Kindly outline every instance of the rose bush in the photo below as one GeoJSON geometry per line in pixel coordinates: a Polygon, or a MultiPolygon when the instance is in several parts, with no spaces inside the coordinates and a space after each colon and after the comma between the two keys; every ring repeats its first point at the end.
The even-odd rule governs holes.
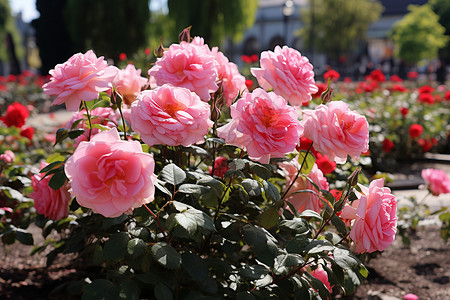
{"type": "MultiPolygon", "coordinates": [[[[316,91],[312,66],[304,56],[287,47],[277,47],[274,53],[261,54],[261,68],[254,73],[261,86],[268,81],[275,91],[269,93],[260,87],[247,92],[240,81],[229,83],[237,74],[232,64],[226,72],[221,69],[228,61],[198,37],[169,46],[148,73],[157,86],[141,92],[130,106],[114,83],[115,67],[108,66],[92,52],[76,55],[63,64],[56,66],[49,83],[43,89],[56,97],[55,104],[62,103],[75,112],[70,125],[56,131],[55,152],[41,171],[53,192],[67,187],[73,197],[67,206],[68,214],[53,214],[54,195],[47,190],[51,198],[34,219],[46,238],[51,231],[60,233],[59,239],[49,238],[32,251],[39,252],[46,250],[49,264],[61,253],[79,253],[85,262],[100,266],[102,271],[76,283],[78,290],[63,284],[59,290],[87,299],[153,297],[157,299],[239,298],[324,299],[339,293],[351,293],[368,274],[357,253],[385,249],[394,238],[396,198],[378,181],[373,181],[368,188],[357,187],[358,182],[369,183],[356,166],[346,161],[349,154],[355,163],[368,146],[368,127],[366,119],[341,101],[332,101],[330,96],[321,104],[302,111],[299,105],[308,101],[316,91]],[[344,207],[355,207],[354,225],[342,217],[344,207]],[[328,181],[320,166],[330,174],[339,170],[341,185],[328,181]],[[90,76],[77,77],[80,70],[100,70],[90,76]],[[340,190],[333,194],[328,190],[331,186],[340,190]],[[275,73],[284,75],[272,80],[275,73]],[[105,115],[95,110],[109,111],[105,115]],[[313,128],[322,130],[312,134],[313,128]]],[[[10,227],[2,236],[12,233],[23,240],[23,231],[10,227]]],[[[36,209],[40,188],[35,180],[36,209]]]]}

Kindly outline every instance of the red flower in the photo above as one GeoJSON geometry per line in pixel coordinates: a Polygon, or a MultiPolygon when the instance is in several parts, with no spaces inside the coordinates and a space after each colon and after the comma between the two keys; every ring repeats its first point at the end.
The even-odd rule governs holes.
{"type": "Polygon", "coordinates": [[[339,199],[342,194],[342,191],[337,190],[335,189],[331,189],[330,192],[333,196],[334,198],[339,199]]]}
{"type": "Polygon", "coordinates": [[[27,138],[31,141],[32,140],[34,135],[34,131],[35,131],[33,127],[23,127],[20,132],[20,135],[27,138]]]}
{"type": "Polygon", "coordinates": [[[119,60],[123,61],[127,59],[127,55],[124,53],[120,53],[119,58],[119,60]]]}
{"type": "Polygon", "coordinates": [[[391,89],[392,91],[405,92],[407,89],[401,84],[394,84],[391,89]]]}
{"type": "Polygon", "coordinates": [[[0,84],[0,91],[6,91],[7,90],[7,86],[3,84],[0,84]]]}
{"type": "Polygon", "coordinates": [[[151,52],[150,48],[146,48],[144,52],[146,55],[150,55],[151,53],[151,52]]]}
{"type": "Polygon", "coordinates": [[[390,153],[394,147],[395,146],[393,142],[387,138],[385,138],[382,143],[382,150],[387,153],[390,153]]]}
{"type": "Polygon", "coordinates": [[[326,81],[329,79],[332,81],[337,81],[339,79],[340,75],[337,71],[330,69],[332,70],[328,70],[323,76],[326,81]]]}
{"type": "Polygon", "coordinates": [[[418,76],[418,72],[414,71],[411,71],[407,73],[407,77],[410,79],[416,79],[418,76]]]}
{"type": "Polygon", "coordinates": [[[344,80],[344,82],[349,83],[353,82],[351,81],[353,80],[349,77],[345,77],[344,80]]]}
{"type": "Polygon", "coordinates": [[[25,123],[26,119],[29,115],[27,108],[23,105],[17,102],[15,102],[8,106],[5,116],[0,117],[0,119],[7,127],[15,126],[19,128],[23,126],[25,123]]]}
{"type": "Polygon", "coordinates": [[[323,173],[324,174],[329,174],[333,172],[336,168],[336,162],[331,162],[327,155],[322,155],[322,154],[318,152],[315,154],[316,158],[316,163],[318,167],[323,173]]]}
{"type": "Polygon", "coordinates": [[[390,78],[390,81],[395,82],[401,82],[403,81],[400,77],[396,75],[392,75],[390,78]]]}
{"type": "Polygon", "coordinates": [[[250,57],[250,58],[252,62],[257,62],[259,60],[258,55],[254,54],[253,53],[250,57]]]}
{"type": "Polygon", "coordinates": [[[317,89],[318,87],[318,92],[312,95],[313,98],[320,98],[322,93],[326,90],[327,86],[327,84],[325,83],[316,83],[317,89]]]}
{"type": "Polygon", "coordinates": [[[385,76],[382,72],[381,70],[375,70],[370,73],[370,78],[375,81],[380,82],[385,82],[386,80],[385,76]]]}
{"type": "Polygon", "coordinates": [[[428,93],[420,93],[418,99],[421,103],[424,103],[431,104],[431,105],[435,103],[435,100],[432,94],[428,93]]]}
{"type": "Polygon", "coordinates": [[[450,101],[450,91],[446,91],[444,96],[445,100],[450,101]]]}
{"type": "Polygon", "coordinates": [[[251,64],[253,62],[251,57],[247,55],[242,55],[241,58],[241,60],[248,64],[251,64]]]}
{"type": "Polygon", "coordinates": [[[254,83],[253,80],[250,79],[246,79],[245,82],[245,84],[247,88],[248,89],[250,90],[254,83]]]}
{"type": "Polygon", "coordinates": [[[9,82],[13,82],[17,80],[17,77],[14,75],[12,74],[8,76],[8,80],[9,82]]]}
{"type": "Polygon", "coordinates": [[[424,85],[426,86],[422,86],[418,88],[418,90],[420,94],[425,93],[432,93],[434,92],[434,88],[428,85],[424,85]]]}
{"type": "Polygon", "coordinates": [[[409,110],[408,108],[404,107],[403,106],[400,110],[400,112],[404,118],[407,114],[408,114],[409,110]]]}
{"type": "Polygon", "coordinates": [[[408,133],[409,131],[409,135],[413,138],[419,137],[423,132],[423,127],[419,124],[412,124],[409,128],[408,133]]]}
{"type": "MultiPolygon", "coordinates": [[[[219,177],[223,177],[228,169],[229,169],[228,164],[228,160],[226,157],[222,156],[218,156],[215,160],[214,165],[214,175],[218,176],[219,177]]],[[[212,171],[212,167],[209,168],[210,174],[212,171]]]]}
{"type": "Polygon", "coordinates": [[[306,151],[310,148],[310,152],[314,154],[316,157],[317,152],[312,145],[311,149],[310,147],[313,142],[309,139],[303,136],[303,137],[300,138],[300,142],[299,145],[296,146],[297,151],[303,150],[307,150],[306,151]]]}
{"type": "Polygon", "coordinates": [[[417,140],[417,142],[421,147],[423,152],[428,152],[432,147],[432,142],[428,140],[421,138],[417,140]]]}

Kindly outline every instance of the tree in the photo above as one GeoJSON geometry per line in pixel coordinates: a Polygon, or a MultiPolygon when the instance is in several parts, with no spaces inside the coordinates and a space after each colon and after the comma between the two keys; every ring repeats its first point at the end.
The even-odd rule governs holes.
{"type": "Polygon", "coordinates": [[[147,26],[150,17],[149,0],[136,0],[132,1],[124,0],[68,0],[65,10],[65,17],[70,35],[77,48],[81,51],[92,49],[100,55],[117,60],[120,53],[133,54],[140,48],[146,44],[147,36],[147,26]]]}
{"type": "MultiPolygon", "coordinates": [[[[439,22],[445,29],[445,34],[446,36],[450,36],[450,1],[446,0],[431,0],[430,3],[431,7],[435,13],[439,16],[439,22]]],[[[448,41],[446,46],[443,50],[441,56],[448,62],[446,63],[450,63],[450,41],[448,41]]]]}
{"type": "Polygon", "coordinates": [[[49,70],[54,68],[56,64],[62,63],[72,56],[76,50],[67,30],[63,15],[63,11],[67,1],[65,0],[36,0],[36,8],[40,13],[40,17],[32,21],[32,24],[36,31],[36,41],[39,48],[39,53],[42,64],[40,70],[41,74],[48,74],[49,70]]]}
{"type": "Polygon", "coordinates": [[[16,27],[14,18],[12,17],[8,0],[0,0],[0,61],[8,61],[10,66],[10,74],[17,74],[21,72],[19,63],[18,58],[22,57],[24,52],[21,43],[21,38],[19,33],[16,27]]]}
{"type": "Polygon", "coordinates": [[[193,36],[200,36],[204,38],[206,43],[213,45],[220,45],[225,37],[231,37],[235,41],[239,41],[242,37],[245,30],[253,25],[258,6],[259,0],[192,0],[188,1],[182,0],[168,0],[169,17],[175,20],[175,26],[173,34],[177,34],[185,27],[192,26],[191,32],[193,36]]]}
{"type": "Polygon", "coordinates": [[[359,42],[363,39],[370,24],[378,19],[383,9],[380,3],[372,0],[309,0],[310,6],[301,11],[302,20],[306,23],[299,31],[299,34],[308,48],[312,49],[316,48],[319,52],[323,52],[330,58],[337,59],[342,55],[350,52],[355,49],[359,42]]]}
{"type": "Polygon", "coordinates": [[[432,10],[430,5],[426,4],[421,6],[413,5],[408,6],[409,13],[402,18],[401,20],[394,24],[390,35],[396,47],[396,56],[407,62],[416,63],[424,59],[430,59],[438,57],[438,50],[446,45],[449,39],[445,34],[445,28],[438,23],[439,17],[432,10]]]}

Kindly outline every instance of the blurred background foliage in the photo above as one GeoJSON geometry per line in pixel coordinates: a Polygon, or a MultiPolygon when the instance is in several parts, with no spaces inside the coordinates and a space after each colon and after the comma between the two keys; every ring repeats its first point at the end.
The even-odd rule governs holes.
{"type": "Polygon", "coordinates": [[[8,61],[12,62],[12,66],[11,73],[16,74],[20,73],[20,70],[13,70],[19,66],[14,67],[13,65],[19,62],[13,62],[23,57],[24,53],[24,49],[21,46],[21,37],[15,25],[14,20],[12,16],[8,0],[0,0],[0,61],[8,61]],[[13,43],[10,43],[12,39],[13,43]]]}

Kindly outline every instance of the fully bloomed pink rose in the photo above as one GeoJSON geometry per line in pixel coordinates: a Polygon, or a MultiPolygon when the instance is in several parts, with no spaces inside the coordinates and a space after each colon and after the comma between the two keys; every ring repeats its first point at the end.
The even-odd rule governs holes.
{"type": "Polygon", "coordinates": [[[109,90],[112,86],[112,82],[117,73],[117,68],[113,66],[109,66],[102,56],[97,58],[93,51],[89,50],[85,54],[79,53],[75,54],[65,63],[56,65],[54,69],[49,72],[52,76],[49,82],[43,86],[44,93],[48,95],[57,95],[56,99],[51,103],[54,105],[65,103],[67,110],[72,111],[77,111],[82,101],[91,101],[98,98],[99,92],[103,92],[109,90]]]}
{"type": "Polygon", "coordinates": [[[124,141],[120,139],[117,129],[113,129],[96,134],[90,142],[81,142],[73,154],[65,164],[65,172],[71,184],[71,191],[80,205],[91,209],[95,212],[107,217],[117,217],[124,213],[130,213],[133,209],[153,201],[155,188],[153,183],[156,179],[154,172],[155,163],[151,155],[143,152],[140,143],[136,141],[124,141]]]}
{"type": "MultiPolygon", "coordinates": [[[[56,191],[49,186],[49,181],[53,175],[48,176],[44,178],[44,174],[36,174],[32,176],[32,183],[33,191],[30,196],[34,201],[34,205],[37,212],[45,217],[55,220],[59,220],[64,218],[68,216],[68,205],[71,198],[67,185],[63,186],[56,191]]],[[[42,162],[40,166],[41,169],[49,164],[42,162]]]]}
{"type": "Polygon", "coordinates": [[[147,84],[147,78],[141,76],[141,70],[139,69],[136,70],[135,66],[132,64],[128,64],[126,68],[122,70],[119,70],[116,76],[113,81],[113,85],[122,96],[124,101],[127,105],[131,105],[131,103],[135,101],[142,88],[147,84]]]}
{"type": "Polygon", "coordinates": [[[273,88],[274,92],[280,95],[288,101],[292,106],[300,106],[309,102],[312,97],[311,95],[317,93],[318,89],[315,83],[314,78],[313,66],[306,57],[296,50],[285,46],[281,48],[277,45],[273,51],[265,51],[261,53],[260,64],[261,68],[251,68],[251,72],[257,79],[259,84],[262,88],[267,90],[273,88]]]}
{"type": "Polygon", "coordinates": [[[217,129],[218,136],[224,139],[228,143],[247,150],[248,156],[252,159],[264,163],[268,163],[271,157],[283,157],[294,150],[303,132],[303,127],[300,123],[295,109],[287,104],[286,100],[272,92],[267,93],[262,88],[257,88],[251,93],[247,93],[240,99],[231,106],[231,122],[217,129]]]}
{"type": "Polygon", "coordinates": [[[350,235],[356,246],[356,253],[382,251],[394,242],[397,224],[397,218],[396,213],[397,201],[396,197],[392,194],[390,189],[384,186],[384,178],[375,180],[370,183],[369,188],[360,185],[362,194],[360,198],[345,206],[340,217],[346,219],[355,219],[351,230],[350,235]]]}
{"type": "Polygon", "coordinates": [[[314,142],[314,148],[318,151],[328,156],[330,160],[339,163],[345,163],[349,154],[352,157],[358,157],[363,153],[367,151],[369,146],[369,136],[368,123],[365,117],[361,116],[357,112],[349,110],[347,104],[341,101],[332,101],[327,105],[320,105],[313,110],[304,110],[303,113],[304,136],[310,139],[314,142]]]}
{"type": "Polygon", "coordinates": [[[218,47],[214,47],[211,52],[215,58],[219,65],[218,68],[218,79],[222,84],[224,96],[225,96],[226,104],[228,107],[232,105],[232,101],[238,96],[239,92],[246,89],[245,77],[240,74],[238,69],[236,65],[228,60],[222,52],[218,51],[218,47]]]}
{"type": "Polygon", "coordinates": [[[446,173],[442,170],[428,168],[430,169],[422,169],[421,175],[427,185],[429,190],[434,196],[438,196],[442,194],[450,193],[450,180],[446,173]]]}
{"type": "Polygon", "coordinates": [[[173,44],[164,52],[163,57],[158,59],[153,67],[148,70],[148,75],[154,78],[158,86],[169,83],[175,86],[186,88],[198,94],[203,101],[209,101],[211,93],[215,92],[218,88],[216,81],[218,77],[217,66],[218,65],[208,46],[203,44],[200,38],[196,38],[192,43],[182,42],[179,44],[173,44]]]}
{"type": "MultiPolygon", "coordinates": [[[[116,126],[118,121],[118,117],[116,112],[112,108],[108,107],[99,107],[90,111],[91,118],[91,122],[93,125],[98,124],[107,127],[112,128],[116,126]]],[[[83,141],[88,141],[89,134],[89,130],[86,125],[87,119],[86,110],[84,109],[78,112],[74,112],[71,119],[65,126],[65,128],[70,129],[80,128],[85,130],[84,134],[78,136],[75,140],[77,145],[83,141]],[[72,125],[77,122],[76,126],[72,125]]],[[[91,131],[91,138],[102,130],[94,127],[91,131]]]]}
{"type": "MultiPolygon", "coordinates": [[[[298,157],[289,163],[285,162],[279,164],[286,174],[286,187],[292,185],[285,199],[292,204],[297,211],[302,212],[306,210],[312,210],[320,213],[324,204],[319,198],[320,193],[308,179],[300,175],[293,184],[292,183],[300,168],[298,161],[298,157]],[[317,193],[317,195],[310,192],[295,193],[303,190],[311,190],[317,193]]],[[[329,190],[329,185],[321,170],[314,164],[313,168],[307,176],[310,179],[322,190],[329,190]]]]}
{"type": "Polygon", "coordinates": [[[131,126],[136,132],[140,134],[141,139],[148,145],[162,144],[171,146],[182,145],[186,147],[196,143],[202,142],[209,129],[214,125],[210,118],[210,105],[202,101],[198,95],[185,88],[166,84],[156,89],[143,91],[133,103],[131,107],[131,126]]]}

